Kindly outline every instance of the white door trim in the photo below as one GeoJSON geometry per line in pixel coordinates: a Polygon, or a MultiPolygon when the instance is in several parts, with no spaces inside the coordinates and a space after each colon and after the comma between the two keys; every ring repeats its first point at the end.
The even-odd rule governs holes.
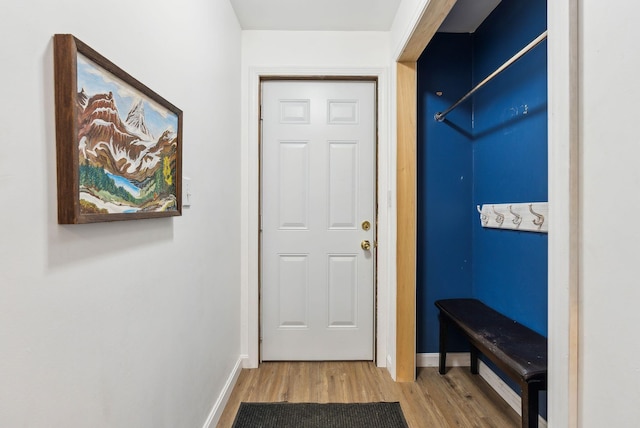
{"type": "Polygon", "coordinates": [[[579,308],[580,234],[579,230],[580,192],[579,159],[580,140],[579,135],[579,43],[578,0],[573,0],[547,1],[548,13],[548,146],[549,216],[554,228],[549,230],[548,253],[548,330],[549,350],[548,391],[548,419],[551,426],[574,428],[580,426],[579,379],[579,308]]]}
{"type": "Polygon", "coordinates": [[[260,279],[261,326],[260,361],[315,360],[374,360],[375,249],[362,250],[361,240],[376,241],[377,140],[376,107],[377,80],[369,77],[306,78],[264,78],[261,84],[261,246],[260,279]],[[370,229],[360,225],[363,219],[372,222],[370,229]]]}
{"type": "Polygon", "coordinates": [[[246,113],[247,125],[243,130],[249,133],[241,137],[245,143],[241,149],[241,285],[241,353],[245,363],[245,368],[256,368],[259,363],[259,247],[258,243],[259,203],[259,135],[258,118],[260,86],[260,78],[265,77],[364,76],[377,78],[377,92],[378,162],[377,169],[378,185],[377,192],[378,208],[377,253],[376,364],[381,367],[386,366],[387,354],[388,324],[392,287],[395,283],[395,213],[392,201],[394,200],[395,172],[394,168],[395,147],[391,147],[389,120],[389,85],[387,68],[273,68],[249,67],[247,90],[248,109],[246,113]]]}

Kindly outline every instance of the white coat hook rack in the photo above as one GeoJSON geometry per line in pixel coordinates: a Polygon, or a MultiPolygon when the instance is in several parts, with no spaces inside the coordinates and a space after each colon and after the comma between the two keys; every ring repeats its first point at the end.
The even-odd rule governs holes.
{"type": "Polygon", "coordinates": [[[480,214],[480,218],[483,226],[487,226],[485,225],[487,224],[489,219],[487,215],[483,213],[482,209],[480,205],[477,205],[476,208],[479,214],[480,214]]]}
{"type": "Polygon", "coordinates": [[[514,203],[492,204],[477,205],[476,209],[479,213],[482,227],[489,228],[535,232],[548,233],[548,202],[527,202],[525,203],[514,203]]]}

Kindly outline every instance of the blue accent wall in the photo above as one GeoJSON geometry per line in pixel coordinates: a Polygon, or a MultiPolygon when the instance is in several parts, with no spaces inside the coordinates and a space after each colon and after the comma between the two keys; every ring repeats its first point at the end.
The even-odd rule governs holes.
{"type": "MultiPolygon", "coordinates": [[[[547,69],[545,41],[477,92],[473,98],[473,155],[474,175],[473,205],[489,203],[547,201],[547,69]]],[[[507,231],[482,228],[476,215],[473,222],[473,296],[499,311],[546,336],[547,332],[547,234],[507,231]]],[[[473,35],[474,52],[473,81],[479,82],[546,29],[546,1],[536,0],[522,1],[504,0],[473,35]]]]}
{"type": "Polygon", "coordinates": [[[436,352],[438,342],[438,321],[434,302],[439,299],[454,297],[468,297],[472,292],[472,226],[469,209],[472,203],[473,176],[472,159],[473,147],[471,123],[472,113],[471,104],[462,105],[448,116],[447,123],[434,125],[434,115],[446,108],[466,93],[470,88],[472,76],[472,39],[470,35],[450,34],[438,34],[422,56],[426,59],[418,66],[418,135],[422,137],[417,147],[418,169],[417,282],[417,352],[436,352]]]}
{"type": "MultiPolygon", "coordinates": [[[[474,34],[436,34],[418,61],[418,201],[417,348],[420,353],[438,352],[438,325],[435,301],[442,298],[473,297],[542,334],[547,336],[547,234],[490,229],[481,227],[476,205],[495,203],[547,201],[547,42],[543,42],[491,81],[447,116],[444,122],[435,122],[434,114],[447,108],[546,29],[546,0],[503,0],[474,34]]],[[[467,351],[466,342],[457,337],[450,350],[467,351]]],[[[546,410],[542,396],[542,414],[546,410]]],[[[514,383],[505,378],[516,390],[514,383]]]]}

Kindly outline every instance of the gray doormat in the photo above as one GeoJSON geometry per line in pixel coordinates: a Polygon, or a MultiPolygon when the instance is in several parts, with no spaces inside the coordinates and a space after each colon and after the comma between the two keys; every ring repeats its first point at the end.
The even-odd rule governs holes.
{"type": "Polygon", "coordinates": [[[330,403],[326,404],[312,403],[250,403],[242,402],[234,422],[232,428],[409,428],[398,402],[356,403],[330,403]]]}

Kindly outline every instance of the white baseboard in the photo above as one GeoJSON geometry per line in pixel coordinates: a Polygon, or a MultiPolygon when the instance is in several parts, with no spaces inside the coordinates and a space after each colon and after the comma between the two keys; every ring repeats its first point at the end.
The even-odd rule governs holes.
{"type": "Polygon", "coordinates": [[[202,428],[214,428],[216,427],[221,416],[228,401],[242,369],[244,363],[247,358],[241,355],[234,366],[220,394],[208,416],[202,428]]]}
{"type": "Polygon", "coordinates": [[[392,379],[395,381],[397,380],[396,376],[395,367],[393,364],[393,358],[389,353],[386,357],[386,368],[392,379]]]}
{"type": "MultiPolygon", "coordinates": [[[[470,357],[469,353],[447,353],[447,367],[466,367],[470,366],[470,357]]],[[[439,367],[439,353],[421,353],[416,355],[416,361],[417,367],[439,367]]]]}
{"type": "MultiPolygon", "coordinates": [[[[479,360],[479,375],[516,411],[518,415],[521,415],[521,399],[519,394],[517,393],[507,384],[492,370],[483,362],[479,360]]],[[[447,367],[454,367],[462,366],[463,367],[470,366],[470,357],[469,353],[447,353],[447,367]]],[[[439,353],[423,353],[417,355],[416,361],[418,367],[438,367],[439,363],[439,353]]],[[[547,428],[547,421],[539,415],[538,422],[538,428],[547,428]]]]}
{"type": "Polygon", "coordinates": [[[240,354],[240,358],[242,362],[242,368],[252,369],[254,368],[258,368],[258,365],[254,364],[251,360],[248,355],[244,354],[240,354]]]}

